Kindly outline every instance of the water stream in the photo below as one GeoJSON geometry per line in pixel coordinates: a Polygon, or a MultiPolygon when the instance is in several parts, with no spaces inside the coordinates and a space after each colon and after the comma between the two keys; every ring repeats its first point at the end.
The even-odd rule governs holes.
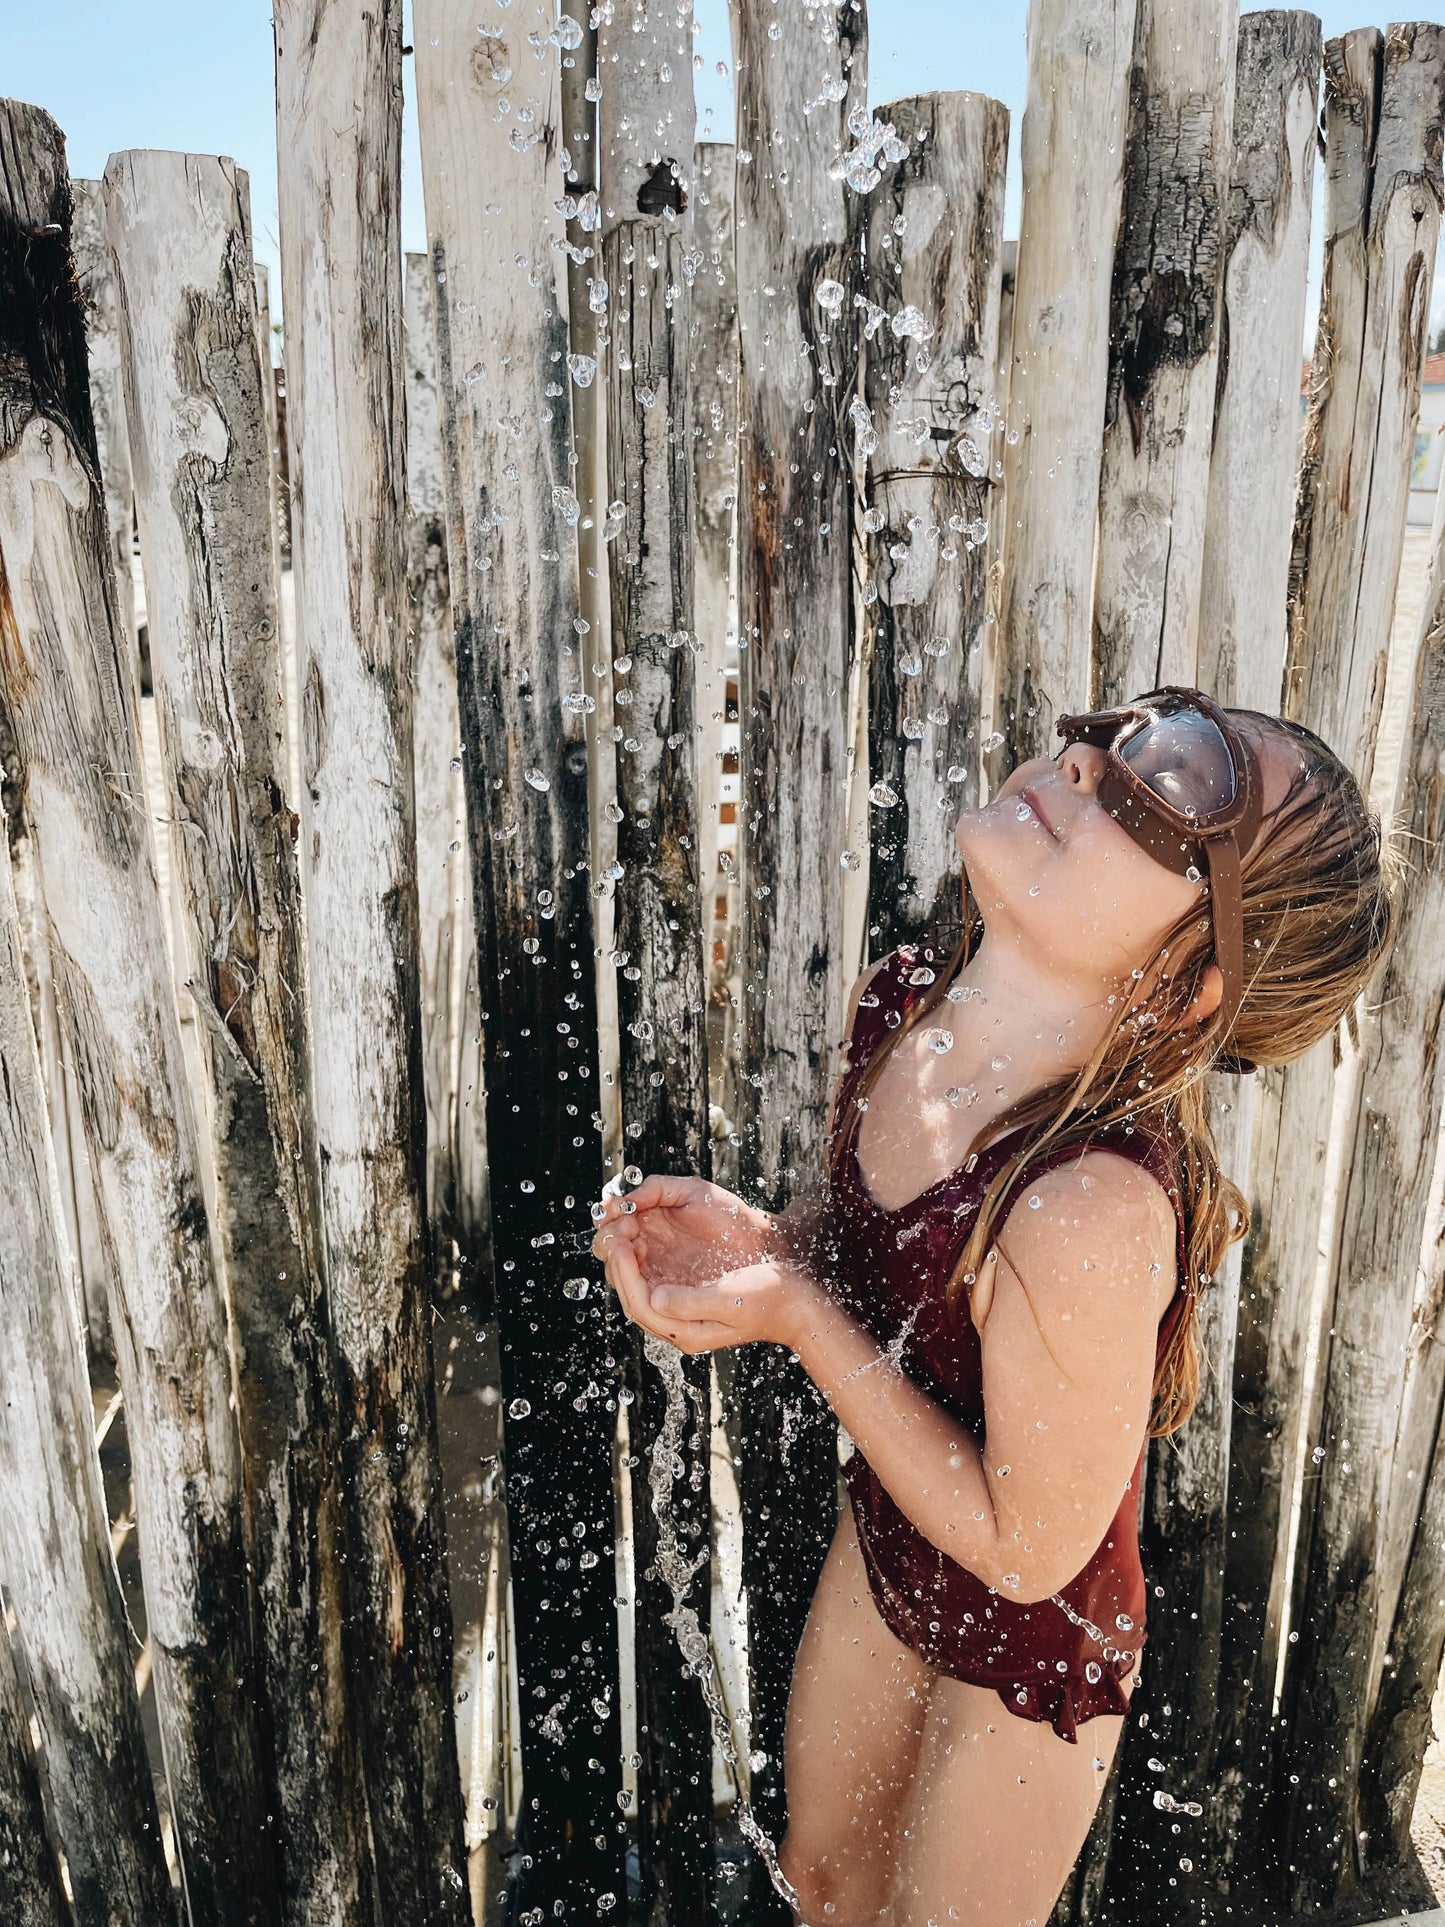
{"type": "MultiPolygon", "coordinates": [[[[666,1403],[663,1423],[651,1451],[649,1473],[650,1502],[658,1530],[656,1565],[672,1596],[672,1609],[664,1615],[692,1676],[699,1681],[715,1740],[732,1774],[737,1791],[737,1810],[739,1829],[761,1857],[776,1891],[797,1911],[802,1911],[798,1894],[779,1867],[776,1845],[757,1819],[742,1788],[731,1721],[723,1700],[712,1643],[700,1624],[697,1611],[686,1601],[696,1575],[711,1559],[710,1537],[695,1557],[689,1558],[677,1536],[671,1501],[673,1483],[685,1470],[681,1447],[687,1422],[689,1393],[698,1398],[684,1377],[680,1351],[648,1332],[644,1340],[645,1355],[664,1381],[666,1403]]],[[[707,1413],[699,1414],[704,1439],[708,1434],[707,1413]]]]}

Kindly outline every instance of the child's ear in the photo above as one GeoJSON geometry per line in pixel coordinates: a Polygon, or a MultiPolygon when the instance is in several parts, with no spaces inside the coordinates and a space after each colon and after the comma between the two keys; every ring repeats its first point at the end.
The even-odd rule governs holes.
{"type": "Polygon", "coordinates": [[[1206,969],[1199,989],[1179,1020],[1180,1028],[1205,1022],[1214,1014],[1222,999],[1224,986],[1222,972],[1217,963],[1211,962],[1206,969]]]}

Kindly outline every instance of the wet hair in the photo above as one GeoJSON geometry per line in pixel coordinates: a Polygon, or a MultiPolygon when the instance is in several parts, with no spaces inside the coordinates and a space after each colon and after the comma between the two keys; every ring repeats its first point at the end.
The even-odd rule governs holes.
{"type": "MultiPolygon", "coordinates": [[[[1300,1057],[1345,1022],[1357,1042],[1355,1003],[1384,960],[1398,927],[1407,865],[1368,808],[1354,777],[1316,733],[1295,722],[1248,709],[1228,711],[1258,751],[1271,736],[1295,747],[1298,767],[1282,800],[1265,815],[1242,865],[1245,991],[1227,1037],[1220,1010],[1204,1023],[1179,1024],[1214,957],[1211,916],[1193,908],[1164,935],[1153,957],[1136,970],[1119,1018],[1086,1064],[1014,1103],[974,1138],[970,1154],[1012,1129],[1031,1126],[989,1184],[946,1287],[955,1312],[995,1238],[1000,1205],[1018,1178],[1046,1147],[1085,1145],[1102,1126],[1123,1123],[1162,1138],[1173,1162],[1183,1205],[1186,1303],[1156,1368],[1148,1435],[1168,1435],[1183,1426],[1200,1397],[1198,1304],[1230,1245],[1248,1235],[1252,1216],[1244,1192],[1220,1170],[1205,1074],[1231,1055],[1268,1068],[1300,1057]]],[[[835,1184],[855,1143],[861,1105],[902,1036],[929,1020],[982,936],[984,925],[964,869],[964,934],[943,968],[864,1066],[847,1117],[835,1121],[827,1159],[835,1184]]]]}

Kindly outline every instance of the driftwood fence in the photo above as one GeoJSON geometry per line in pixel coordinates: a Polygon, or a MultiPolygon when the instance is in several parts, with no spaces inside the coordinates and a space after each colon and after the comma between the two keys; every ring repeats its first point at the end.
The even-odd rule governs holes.
{"type": "Polygon", "coordinates": [[[406,49],[399,0],[279,0],[275,17],[285,375],[271,369],[269,291],[253,270],[246,175],[213,156],[116,154],[101,184],[68,181],[61,133],[40,107],[0,103],[0,1298],[0,1917],[22,1923],[159,1923],[259,1923],[786,1919],[765,1865],[785,1820],[780,1748],[792,1655],[837,1511],[836,1427],[795,1364],[771,1348],[691,1362],[624,1329],[589,1257],[588,1201],[633,1167],[711,1171],[775,1208],[816,1183],[835,1042],[851,977],[881,949],[954,938],[950,826],[1022,757],[1052,750],[1055,715],[1177,680],[1319,729],[1401,824],[1414,872],[1402,934],[1349,1039],[1212,1095],[1218,1138],[1258,1217],[1205,1298],[1206,1392],[1189,1428],[1153,1449],[1142,1511],[1153,1636],[1128,1737],[1057,1922],[1349,1921],[1429,1898],[1408,1835],[1445,1639],[1445,1268],[1439,1238],[1445,858],[1445,515],[1394,740],[1380,735],[1442,186],[1445,44],[1432,24],[1322,38],[1308,13],[1234,14],[1226,0],[1033,0],[1020,236],[1001,234],[1008,113],[976,93],[923,95],[869,113],[863,4],[735,5],[737,145],[695,144],[688,0],[491,8],[418,0],[406,49]],[[414,57],[429,252],[399,256],[401,73],[414,57]],[[1322,157],[1326,277],[1302,443],[1297,383],[1314,178],[1322,157]]]}

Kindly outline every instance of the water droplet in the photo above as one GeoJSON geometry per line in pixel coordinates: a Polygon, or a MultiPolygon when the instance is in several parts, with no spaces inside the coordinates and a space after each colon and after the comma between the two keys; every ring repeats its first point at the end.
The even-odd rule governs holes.
{"type": "Polygon", "coordinates": [[[513,1398],[507,1408],[507,1416],[514,1420],[522,1420],[529,1416],[532,1408],[529,1401],[523,1397],[513,1398]]]}
{"type": "Polygon", "coordinates": [[[855,871],[861,866],[861,858],[858,852],[846,848],[840,855],[840,865],[844,870],[855,871]]]}
{"type": "Polygon", "coordinates": [[[954,1037],[952,1032],[944,1028],[937,1027],[928,1029],[924,1034],[924,1042],[930,1050],[940,1055],[945,1054],[954,1047],[954,1037]]]}
{"type": "Polygon", "coordinates": [[[579,1300],[586,1297],[590,1288],[590,1281],[585,1277],[574,1277],[564,1281],[562,1287],[563,1295],[573,1300],[579,1300]]]}
{"type": "Polygon", "coordinates": [[[872,785],[868,792],[868,802],[879,808],[890,808],[896,806],[901,799],[886,781],[880,780],[872,785]]]}
{"type": "Polygon", "coordinates": [[[596,700],[584,692],[572,692],[562,697],[562,707],[573,713],[591,714],[596,710],[596,700]]]}
{"type": "Polygon", "coordinates": [[[534,767],[526,772],[524,781],[535,790],[544,793],[550,790],[551,781],[541,770],[534,767]]]}
{"type": "Polygon", "coordinates": [[[597,372],[597,363],[595,358],[583,354],[572,352],[566,356],[568,369],[576,385],[582,388],[590,387],[597,372]]]}
{"type": "Polygon", "coordinates": [[[994,731],[984,740],[982,747],[985,752],[993,752],[1003,745],[1004,739],[1002,732],[994,731]]]}
{"type": "Polygon", "coordinates": [[[1029,1208],[1033,1209],[1037,1209],[1041,1208],[1042,1200],[1038,1194],[1034,1194],[1029,1197],[1027,1201],[1029,1208]]]}
{"type": "Polygon", "coordinates": [[[890,326],[895,338],[910,338],[922,341],[931,337],[934,332],[933,326],[916,306],[908,303],[891,318],[890,326]]]}
{"type": "Polygon", "coordinates": [[[580,518],[581,511],[578,499],[571,489],[561,485],[555,485],[551,492],[553,505],[561,514],[568,526],[576,526],[580,518]]]}
{"type": "Polygon", "coordinates": [[[842,310],[846,292],[844,286],[835,279],[824,278],[815,287],[815,298],[819,307],[826,313],[834,316],[842,310]]]}
{"type": "Polygon", "coordinates": [[[871,506],[862,513],[861,524],[865,532],[872,534],[881,531],[885,525],[886,518],[881,510],[875,506],[871,506]]]}

